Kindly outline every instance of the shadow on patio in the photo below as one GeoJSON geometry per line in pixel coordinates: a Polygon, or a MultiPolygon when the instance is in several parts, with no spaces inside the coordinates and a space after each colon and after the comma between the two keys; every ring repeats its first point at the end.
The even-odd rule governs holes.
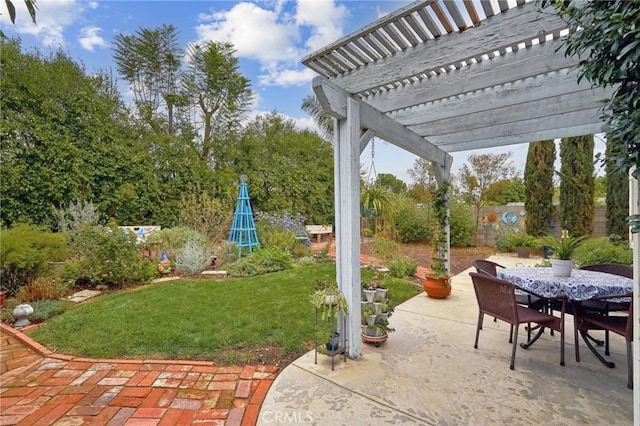
{"type": "MultiPolygon", "coordinates": [[[[509,325],[486,316],[477,351],[473,346],[478,310],[468,269],[452,279],[453,291],[447,300],[430,299],[423,293],[398,306],[390,323],[396,330],[381,347],[364,345],[362,356],[355,360],[336,358],[335,372],[331,370],[329,357],[320,355],[316,366],[312,350],[281,371],[263,403],[257,424],[284,422],[373,425],[391,423],[454,425],[513,424],[549,424],[560,425],[593,424],[628,425],[633,424],[633,392],[626,387],[626,360],[624,340],[613,335],[611,339],[611,358],[618,367],[609,369],[602,365],[581,341],[581,363],[575,363],[572,316],[566,316],[566,367],[559,364],[559,335],[551,336],[546,332],[528,351],[518,347],[514,371],[509,370],[511,345],[508,341],[509,325]]],[[[540,259],[521,259],[506,255],[489,258],[503,265],[512,266],[521,263],[532,265],[540,259]]],[[[521,326],[519,341],[526,341],[526,333],[521,326]]]]}

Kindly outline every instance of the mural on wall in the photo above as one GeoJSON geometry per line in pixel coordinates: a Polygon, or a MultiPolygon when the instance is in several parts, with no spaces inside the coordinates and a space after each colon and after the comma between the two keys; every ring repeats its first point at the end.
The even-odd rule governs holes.
{"type": "Polygon", "coordinates": [[[142,244],[146,243],[147,238],[150,234],[154,232],[158,232],[161,230],[161,226],[119,226],[125,232],[130,232],[136,234],[137,243],[142,244]]]}

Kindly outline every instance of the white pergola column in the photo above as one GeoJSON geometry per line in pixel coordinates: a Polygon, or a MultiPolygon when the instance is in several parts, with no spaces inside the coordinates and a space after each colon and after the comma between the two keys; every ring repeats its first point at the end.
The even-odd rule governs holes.
{"type": "Polygon", "coordinates": [[[347,337],[347,353],[350,358],[356,358],[360,356],[362,348],[361,333],[361,303],[360,244],[360,201],[359,179],[360,163],[360,118],[359,103],[348,97],[346,118],[334,120],[334,164],[336,248],[336,270],[338,286],[345,296],[348,302],[347,330],[340,330],[347,337]]]}
{"type": "MultiPolygon", "coordinates": [[[[633,261],[634,286],[633,317],[634,321],[633,340],[633,378],[634,388],[633,392],[634,410],[634,425],[640,424],[640,346],[640,252],[640,233],[631,234],[634,262],[633,261]]],[[[629,209],[631,215],[640,214],[640,185],[637,179],[633,178],[630,173],[629,178],[629,209]]]]}

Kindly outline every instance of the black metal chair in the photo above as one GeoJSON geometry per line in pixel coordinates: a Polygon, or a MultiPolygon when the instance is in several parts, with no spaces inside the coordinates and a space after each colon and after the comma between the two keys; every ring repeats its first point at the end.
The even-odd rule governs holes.
{"type": "MultiPolygon", "coordinates": [[[[608,315],[612,312],[625,312],[629,310],[629,303],[617,302],[612,302],[606,299],[599,298],[585,301],[581,303],[581,308],[590,310],[601,315],[608,315]]],[[[615,264],[606,263],[608,264],[595,264],[583,266],[579,269],[607,273],[632,279],[633,277],[633,267],[629,265],[615,264]]],[[[605,355],[609,355],[609,330],[605,330],[605,337],[604,341],[605,351],[605,355]]],[[[601,342],[588,336],[597,344],[601,346],[601,342]]]]}
{"type": "Polygon", "coordinates": [[[482,328],[484,315],[487,314],[510,324],[510,342],[512,342],[512,351],[510,369],[514,369],[515,357],[519,325],[524,323],[528,324],[535,323],[542,327],[548,327],[560,333],[561,349],[560,365],[564,365],[564,309],[561,310],[561,316],[557,317],[516,303],[515,291],[518,287],[511,283],[483,273],[470,272],[479,308],[479,313],[474,348],[478,348],[479,333],[482,328]]]}
{"type": "MultiPolygon", "coordinates": [[[[600,313],[582,305],[577,305],[574,314],[574,320],[576,325],[575,342],[575,351],[576,361],[580,362],[578,332],[582,335],[585,343],[598,359],[609,368],[615,367],[615,363],[605,360],[593,346],[587,336],[588,331],[593,330],[603,330],[607,332],[612,332],[625,338],[626,342],[627,362],[627,387],[633,390],[633,363],[632,356],[633,326],[633,303],[629,303],[627,310],[627,315],[612,315],[600,313]]],[[[616,296],[608,296],[592,300],[606,300],[616,296]]],[[[634,297],[631,292],[624,297],[634,297]]]]}

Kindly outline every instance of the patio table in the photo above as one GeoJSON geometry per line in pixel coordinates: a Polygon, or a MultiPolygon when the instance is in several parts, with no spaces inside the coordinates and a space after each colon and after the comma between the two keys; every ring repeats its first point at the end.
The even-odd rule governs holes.
{"type": "MultiPolygon", "coordinates": [[[[510,267],[498,271],[498,278],[512,283],[541,297],[552,299],[564,299],[576,304],[597,297],[621,295],[617,298],[613,297],[609,300],[616,302],[631,302],[630,298],[621,296],[633,292],[633,280],[622,276],[587,270],[573,269],[570,277],[560,277],[554,276],[551,267],[510,267]]],[[[600,345],[604,344],[586,333],[580,332],[582,337],[589,348],[600,361],[608,367],[612,368],[616,364],[604,360],[587,341],[588,337],[600,345]]],[[[543,328],[541,328],[537,335],[526,343],[520,344],[525,349],[531,346],[541,335],[543,328]]]]}
{"type": "Polygon", "coordinates": [[[602,296],[617,295],[621,296],[633,291],[633,279],[611,274],[593,271],[574,269],[569,277],[558,277],[554,276],[550,267],[510,267],[498,271],[498,278],[508,281],[526,290],[546,298],[561,298],[565,297],[570,301],[578,302],[602,296]]]}

